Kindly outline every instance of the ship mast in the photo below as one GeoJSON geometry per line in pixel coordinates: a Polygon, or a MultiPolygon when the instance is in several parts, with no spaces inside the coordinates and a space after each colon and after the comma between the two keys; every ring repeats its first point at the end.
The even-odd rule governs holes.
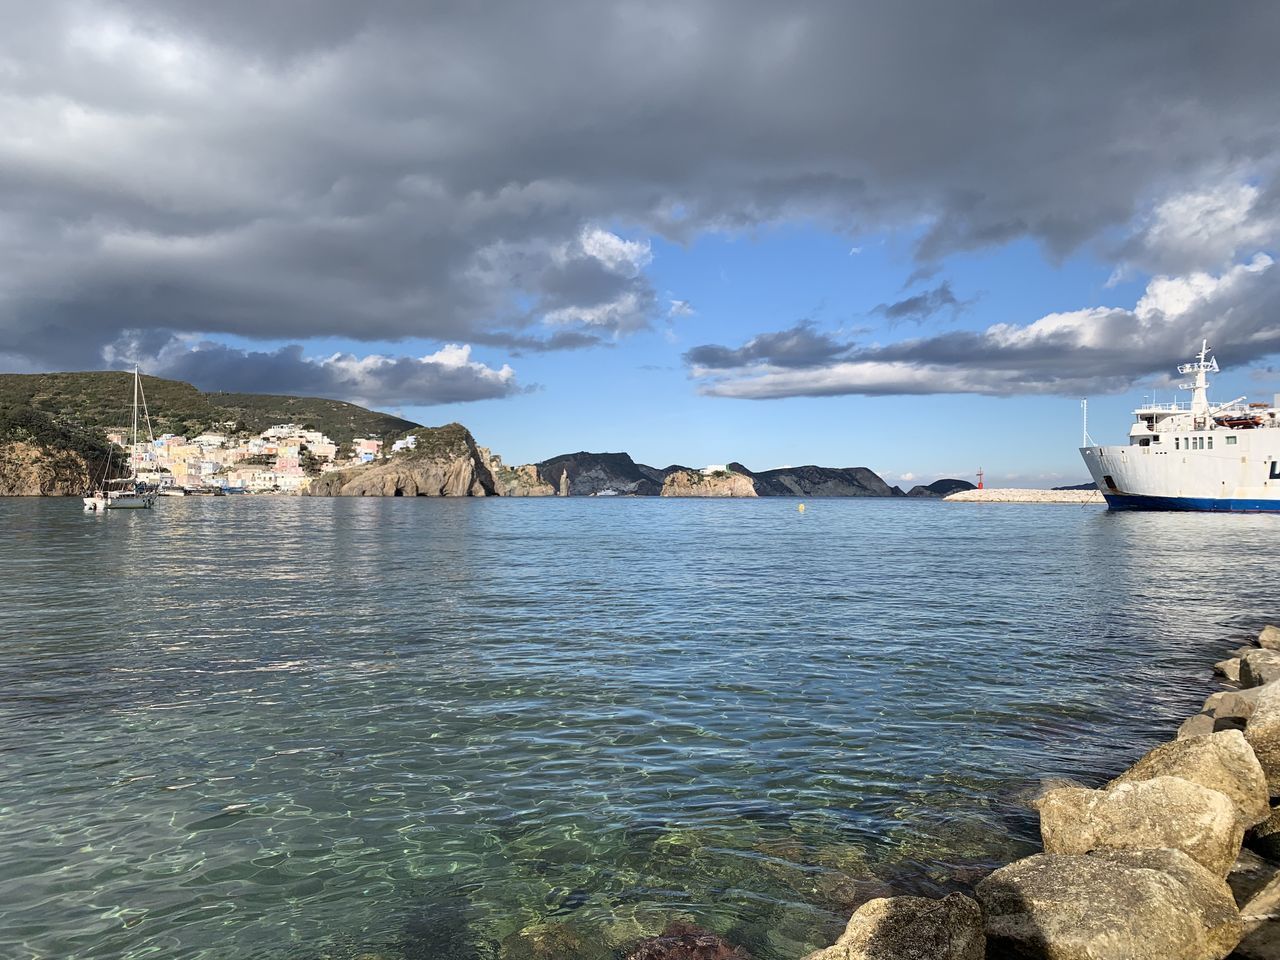
{"type": "Polygon", "coordinates": [[[1216,359],[1208,359],[1209,350],[1207,340],[1203,340],[1201,351],[1196,362],[1179,365],[1177,369],[1180,374],[1196,374],[1193,382],[1180,384],[1180,389],[1192,390],[1191,415],[1197,418],[1206,418],[1209,412],[1209,403],[1207,397],[1207,372],[1218,372],[1219,368],[1216,359]]]}

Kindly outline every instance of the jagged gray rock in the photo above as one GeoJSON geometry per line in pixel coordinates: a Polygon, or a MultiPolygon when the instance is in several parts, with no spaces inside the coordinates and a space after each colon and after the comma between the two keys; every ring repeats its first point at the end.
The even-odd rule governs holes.
{"type": "Polygon", "coordinates": [[[1251,826],[1267,818],[1270,813],[1267,779],[1259,760],[1241,732],[1233,730],[1182,739],[1156,747],[1113,781],[1112,785],[1153,779],[1159,777],[1178,777],[1223,794],[1235,804],[1243,826],[1251,826]]]}
{"type": "Polygon", "coordinates": [[[1243,924],[1227,883],[1178,850],[1145,851],[1101,851],[1084,855],[1036,855],[1000,869],[979,883],[976,891],[986,917],[988,947],[991,955],[1056,960],[1222,960],[1239,942],[1243,924]]]}
{"type": "Polygon", "coordinates": [[[1046,854],[1082,854],[1092,851],[1174,849],[1182,851],[1216,875],[1225,877],[1239,850],[1245,829],[1235,805],[1225,794],[1178,777],[1159,776],[1152,779],[1120,783],[1103,790],[1065,789],[1049,792],[1039,805],[1041,831],[1046,854]]]}
{"type": "Polygon", "coordinates": [[[874,899],[864,904],[854,913],[841,937],[832,946],[810,955],[806,960],[982,960],[987,955],[982,912],[977,902],[959,893],[954,893],[940,900],[910,896],[874,899]]]}

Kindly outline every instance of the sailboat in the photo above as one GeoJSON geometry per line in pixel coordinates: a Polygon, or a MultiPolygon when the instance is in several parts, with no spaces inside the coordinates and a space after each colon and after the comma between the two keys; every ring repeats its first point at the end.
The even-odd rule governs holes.
{"type": "Polygon", "coordinates": [[[99,485],[83,500],[85,511],[100,512],[112,509],[153,509],[158,495],[138,479],[136,459],[139,423],[138,418],[139,402],[141,398],[148,434],[154,439],[140,378],[139,368],[135,364],[132,418],[132,439],[128,475],[122,478],[108,479],[111,467],[111,447],[109,447],[107,459],[99,485]]]}

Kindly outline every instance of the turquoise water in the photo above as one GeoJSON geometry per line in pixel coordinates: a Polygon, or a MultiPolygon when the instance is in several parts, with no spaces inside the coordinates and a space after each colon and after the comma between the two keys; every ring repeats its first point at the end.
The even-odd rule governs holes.
{"type": "Polygon", "coordinates": [[[1099,782],[1171,732],[1210,689],[1209,665],[1276,609],[1263,584],[1277,558],[1275,517],[1108,513],[1093,507],[968,505],[874,500],[794,501],[303,499],[163,500],[155,512],[84,515],[75,500],[0,500],[0,956],[8,958],[511,958],[531,956],[519,932],[539,925],[581,945],[575,956],[608,957],[675,918],[690,919],[748,947],[761,960],[795,957],[835,936],[854,904],[888,891],[936,893],[969,885],[989,867],[1032,850],[1036,823],[1024,800],[1045,776],[1099,782]]]}

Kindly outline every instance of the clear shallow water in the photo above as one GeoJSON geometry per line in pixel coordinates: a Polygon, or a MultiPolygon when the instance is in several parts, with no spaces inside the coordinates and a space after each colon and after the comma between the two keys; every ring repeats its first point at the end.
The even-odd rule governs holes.
{"type": "Polygon", "coordinates": [[[815,500],[801,516],[794,501],[302,499],[163,500],[155,513],[82,514],[75,500],[0,500],[0,956],[12,958],[478,958],[527,956],[511,936],[535,923],[565,924],[605,956],[677,917],[696,920],[772,960],[830,942],[854,904],[887,891],[941,893],[1033,848],[1036,824],[1022,800],[1046,776],[1100,782],[1171,732],[1210,689],[1209,664],[1277,610],[1266,584],[1277,559],[1277,519],[1260,516],[1108,514],[1096,508],[815,500]]]}

